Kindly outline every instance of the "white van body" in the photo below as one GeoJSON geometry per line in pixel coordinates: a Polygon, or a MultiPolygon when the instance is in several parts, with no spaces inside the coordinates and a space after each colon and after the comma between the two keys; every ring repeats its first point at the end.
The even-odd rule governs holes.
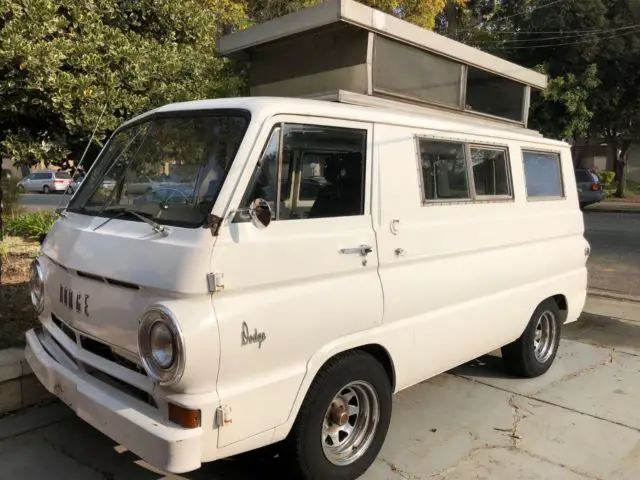
{"type": "MultiPolygon", "coordinates": [[[[202,464],[280,441],[288,437],[312,382],[329,360],[344,352],[362,349],[384,366],[394,393],[519,339],[540,303],[552,298],[568,324],[578,319],[586,300],[588,252],[568,144],[481,122],[313,100],[282,98],[235,98],[172,104],[147,113],[124,125],[134,125],[156,117],[239,109],[251,114],[248,126],[211,210],[212,228],[168,226],[160,233],[133,216],[89,215],[68,209],[48,234],[34,272],[44,286],[43,300],[35,293],[42,328],[27,332],[26,358],[40,381],[88,423],[158,468],[177,473],[198,469],[202,464]],[[275,219],[265,228],[235,220],[259,159],[278,124],[295,124],[320,129],[337,127],[363,133],[362,214],[314,218],[275,219]],[[466,175],[471,198],[453,198],[444,167],[425,185],[424,169],[430,168],[420,154],[432,142],[454,142],[469,159],[486,151],[506,161],[506,177],[497,193],[482,196],[470,186],[476,174],[468,161],[466,175]],[[185,351],[180,379],[168,387],[145,370],[138,339],[140,319],[154,305],[178,325],[173,342],[185,351]],[[531,179],[528,194],[523,155],[538,155],[537,172],[557,159],[559,190],[547,194],[540,180],[531,179]],[[171,404],[200,414],[196,427],[186,428],[169,419],[171,404]]],[[[91,178],[100,167],[100,156],[70,203],[91,187],[91,178]]],[[[274,212],[288,209],[286,197],[274,212]]],[[[299,208],[310,209],[312,202],[302,201],[299,208]]]]}

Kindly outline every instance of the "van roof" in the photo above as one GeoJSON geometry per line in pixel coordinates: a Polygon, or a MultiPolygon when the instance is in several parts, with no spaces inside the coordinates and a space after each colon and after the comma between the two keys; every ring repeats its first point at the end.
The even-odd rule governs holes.
{"type": "Polygon", "coordinates": [[[325,100],[283,97],[231,97],[227,98],[200,100],[168,104],[139,115],[124,123],[123,127],[156,114],[221,109],[241,109],[248,110],[254,118],[264,119],[276,114],[310,115],[322,117],[421,128],[446,132],[460,132],[496,138],[501,138],[566,147],[566,142],[533,135],[524,131],[484,122],[480,119],[472,119],[462,115],[458,118],[450,113],[424,107],[424,113],[404,111],[391,108],[355,105],[325,100]]]}

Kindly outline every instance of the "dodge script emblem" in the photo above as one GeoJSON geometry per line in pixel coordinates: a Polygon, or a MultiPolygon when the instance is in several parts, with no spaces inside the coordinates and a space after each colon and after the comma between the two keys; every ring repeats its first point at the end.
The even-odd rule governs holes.
{"type": "Polygon", "coordinates": [[[71,289],[60,284],[59,291],[59,302],[70,310],[74,310],[79,314],[84,313],[85,316],[89,317],[88,306],[89,295],[79,292],[75,292],[71,289]]]}

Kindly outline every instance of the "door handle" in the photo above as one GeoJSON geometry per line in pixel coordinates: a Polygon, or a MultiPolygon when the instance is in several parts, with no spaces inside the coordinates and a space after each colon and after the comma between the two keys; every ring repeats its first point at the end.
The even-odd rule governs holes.
{"type": "Polygon", "coordinates": [[[373,251],[372,247],[368,245],[361,245],[357,247],[347,248],[340,249],[340,253],[345,254],[357,254],[363,256],[365,256],[373,251]]]}

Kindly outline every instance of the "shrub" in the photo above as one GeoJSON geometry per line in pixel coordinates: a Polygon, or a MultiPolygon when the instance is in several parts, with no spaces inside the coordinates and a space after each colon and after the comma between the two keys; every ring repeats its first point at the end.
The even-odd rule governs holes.
{"type": "Polygon", "coordinates": [[[5,233],[12,236],[35,239],[48,232],[58,218],[58,214],[51,212],[30,212],[12,216],[6,219],[4,225],[5,233]]]}
{"type": "Polygon", "coordinates": [[[615,176],[615,172],[611,171],[597,171],[596,173],[602,184],[606,186],[612,184],[614,180],[615,176]]]}

